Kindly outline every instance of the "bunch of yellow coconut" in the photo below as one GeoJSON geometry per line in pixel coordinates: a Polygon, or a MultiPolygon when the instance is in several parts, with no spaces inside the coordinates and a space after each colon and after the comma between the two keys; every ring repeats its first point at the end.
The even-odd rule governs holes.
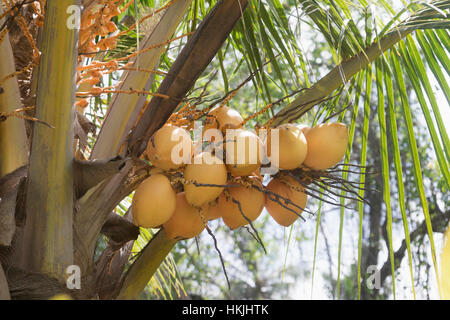
{"type": "MultiPolygon", "coordinates": [[[[208,137],[202,136],[202,140],[207,140],[216,146],[222,146],[213,152],[194,152],[194,145],[189,131],[173,125],[165,125],[154,134],[147,145],[146,156],[155,168],[150,172],[150,176],[139,185],[133,198],[132,207],[133,220],[136,225],[147,228],[163,228],[170,239],[185,239],[195,237],[203,231],[208,220],[221,219],[232,230],[248,224],[258,218],[265,207],[273,219],[279,224],[286,227],[292,225],[298,218],[307,204],[307,196],[303,185],[296,179],[288,175],[277,175],[265,187],[260,172],[261,160],[258,152],[254,155],[250,146],[261,148],[270,160],[271,154],[271,134],[264,139],[250,131],[240,128],[244,118],[235,110],[223,105],[210,111],[203,124],[203,134],[208,129],[215,129],[223,133],[228,129],[235,129],[235,140],[222,139],[219,134],[208,137]],[[177,171],[183,173],[182,188],[177,192],[173,185],[172,172],[177,171]],[[180,149],[180,140],[185,148],[180,149]]],[[[304,125],[284,124],[278,126],[278,156],[279,170],[293,170],[300,167],[306,170],[326,170],[341,161],[346,151],[348,140],[348,129],[343,123],[330,123],[315,126],[311,128],[304,125]]]]}

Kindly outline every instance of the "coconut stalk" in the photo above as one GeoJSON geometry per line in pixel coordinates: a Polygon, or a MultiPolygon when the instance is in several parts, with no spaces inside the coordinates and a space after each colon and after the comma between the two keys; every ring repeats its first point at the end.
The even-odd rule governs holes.
{"type": "MultiPolygon", "coordinates": [[[[113,157],[119,153],[120,148],[124,143],[130,130],[135,124],[142,109],[147,104],[147,98],[145,95],[133,94],[115,94],[112,98],[108,111],[91,154],[91,159],[105,159],[113,157]]],[[[150,33],[145,38],[140,49],[148,48],[163,43],[172,36],[188,8],[192,0],[178,0],[161,14],[159,21],[150,33]]],[[[125,91],[131,88],[147,91],[151,88],[154,78],[154,73],[143,72],[138,70],[125,70],[120,80],[122,84],[116,89],[125,91]]],[[[153,70],[157,68],[160,57],[165,50],[165,46],[159,46],[140,55],[134,58],[132,68],[137,68],[145,70],[153,70]]]]}
{"type": "Polygon", "coordinates": [[[62,281],[65,277],[65,271],[68,266],[73,264],[73,238],[72,234],[73,222],[73,131],[72,126],[74,115],[78,30],[74,28],[69,28],[68,21],[70,17],[66,12],[69,6],[81,4],[79,0],[60,0],[56,1],[47,1],[45,22],[42,34],[40,63],[37,78],[36,117],[41,120],[53,126],[53,128],[35,123],[33,127],[26,204],[26,220],[22,245],[21,267],[26,270],[48,274],[62,281]]]}
{"type": "Polygon", "coordinates": [[[123,283],[117,299],[126,300],[137,299],[155,272],[175,245],[177,241],[168,238],[163,229],[162,229],[151,239],[147,245],[141,252],[137,260],[131,266],[123,280],[123,283]]]}
{"type": "Polygon", "coordinates": [[[363,69],[377,58],[384,52],[392,47],[406,36],[414,30],[411,29],[403,31],[394,31],[386,35],[359,53],[335,67],[326,75],[317,82],[311,87],[304,90],[288,105],[276,114],[271,124],[273,127],[284,123],[291,122],[299,118],[316,105],[321,102],[342,85],[348,82],[352,77],[363,69]]]}
{"type": "MultiPolygon", "coordinates": [[[[1,156],[0,163],[0,177],[5,175],[26,164],[28,159],[28,149],[25,123],[23,119],[15,117],[10,117],[5,121],[0,122],[0,152],[1,156]]],[[[20,92],[17,77],[12,77],[4,82],[2,80],[16,71],[13,53],[9,39],[8,33],[4,28],[5,35],[2,41],[0,39],[0,81],[2,81],[0,85],[0,113],[10,113],[22,107],[20,99],[20,92]]],[[[0,19],[0,25],[3,25],[5,19],[0,19]]],[[[3,12],[2,5],[0,7],[0,16],[3,12]]]]}

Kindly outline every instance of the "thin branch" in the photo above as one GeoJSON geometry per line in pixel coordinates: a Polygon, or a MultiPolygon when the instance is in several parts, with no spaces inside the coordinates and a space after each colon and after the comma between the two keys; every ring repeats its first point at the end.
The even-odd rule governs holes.
{"type": "MultiPolygon", "coordinates": [[[[433,228],[435,232],[445,232],[446,228],[450,221],[450,209],[444,212],[436,211],[431,217],[431,221],[433,228]],[[441,228],[437,227],[440,226],[441,228]]],[[[402,259],[403,259],[407,249],[406,242],[404,238],[398,250],[394,254],[394,266],[396,271],[400,267],[402,259]]],[[[381,284],[383,284],[387,277],[392,276],[391,267],[391,262],[389,256],[383,265],[380,272],[381,274],[381,284]]],[[[417,228],[410,233],[410,242],[414,241],[418,237],[427,233],[426,221],[423,221],[417,228]]]]}

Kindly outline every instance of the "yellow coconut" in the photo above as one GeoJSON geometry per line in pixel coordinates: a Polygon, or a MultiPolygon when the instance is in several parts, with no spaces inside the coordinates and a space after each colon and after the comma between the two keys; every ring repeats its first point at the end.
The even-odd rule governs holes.
{"type": "Polygon", "coordinates": [[[301,130],[302,130],[302,131],[305,136],[305,138],[307,133],[311,128],[311,127],[305,124],[296,124],[297,127],[301,130]]]}
{"type": "MultiPolygon", "coordinates": [[[[293,124],[283,124],[277,127],[278,131],[278,160],[280,169],[291,170],[300,166],[304,161],[307,155],[308,145],[304,134],[301,128],[293,124]]],[[[269,130],[267,138],[266,149],[267,154],[272,161],[274,161],[272,154],[272,134],[269,130]]]]}
{"type": "Polygon", "coordinates": [[[308,152],[304,164],[309,167],[316,170],[325,170],[335,165],[341,161],[346,152],[349,136],[348,129],[345,124],[339,123],[332,123],[328,124],[322,124],[315,126],[308,130],[305,136],[308,144],[308,152]]]}
{"type": "Polygon", "coordinates": [[[239,112],[234,109],[224,106],[220,106],[211,110],[206,116],[204,123],[202,138],[202,140],[216,143],[220,143],[223,139],[223,135],[226,132],[221,132],[227,128],[237,128],[243,121],[243,119],[239,112]],[[207,129],[209,131],[206,135],[207,129]],[[215,131],[218,130],[219,132],[215,131]]]}
{"type": "Polygon", "coordinates": [[[204,129],[212,129],[210,128],[222,130],[225,126],[230,127],[236,127],[240,125],[243,121],[243,119],[239,112],[234,109],[225,106],[221,106],[213,109],[207,114],[204,124],[204,129]]]}
{"type": "MultiPolygon", "coordinates": [[[[224,193],[221,194],[218,201],[220,210],[222,214],[222,218],[225,224],[231,229],[235,229],[248,224],[250,219],[251,222],[257,219],[260,215],[264,207],[264,193],[252,187],[240,186],[238,187],[232,187],[226,188],[229,196],[224,193]],[[236,202],[235,201],[239,202],[239,206],[236,202]]],[[[262,189],[262,186],[258,178],[253,178],[248,180],[262,189]]]]}
{"type": "Polygon", "coordinates": [[[276,196],[268,194],[266,194],[265,205],[268,212],[276,222],[282,226],[287,227],[293,224],[298,218],[297,214],[301,214],[307,203],[307,195],[301,191],[305,189],[293,177],[284,177],[282,178],[276,178],[271,180],[267,186],[267,190],[275,194],[279,195],[292,201],[295,205],[289,203],[285,203],[284,199],[277,199],[284,205],[272,200],[276,200],[276,196]],[[297,207],[303,208],[301,210],[297,207]],[[291,210],[295,211],[296,213],[292,212],[291,210]],[[287,184],[283,182],[287,182],[287,184]]]}
{"type": "Polygon", "coordinates": [[[166,170],[178,168],[189,162],[192,156],[193,149],[193,145],[191,137],[188,131],[179,127],[171,125],[165,125],[155,132],[148,143],[146,153],[149,159],[155,166],[166,170]]]}
{"type": "Polygon", "coordinates": [[[247,176],[257,171],[261,165],[260,156],[260,148],[262,151],[263,145],[259,137],[254,133],[250,131],[241,129],[229,130],[225,138],[226,142],[224,145],[227,168],[232,175],[237,176],[247,176]]]}
{"type": "Polygon", "coordinates": [[[196,208],[190,205],[187,201],[184,192],[176,194],[176,208],[174,213],[172,216],[163,226],[167,236],[171,239],[188,239],[196,236],[200,234],[203,230],[205,226],[201,218],[200,211],[196,208]]]}
{"type": "Polygon", "coordinates": [[[225,185],[227,180],[227,172],[226,167],[222,160],[221,160],[207,152],[203,152],[193,158],[192,163],[187,165],[184,171],[184,178],[188,183],[184,184],[184,188],[187,201],[192,205],[197,206],[201,206],[210,202],[216,199],[224,189],[223,187],[209,186],[200,186],[190,182],[195,182],[199,184],[218,185],[225,185]]]}
{"type": "Polygon", "coordinates": [[[160,173],[152,175],[141,183],[136,190],[132,202],[132,208],[133,220],[136,225],[146,228],[155,228],[160,226],[168,220],[173,214],[175,210],[176,200],[176,194],[168,178],[160,173]]]}
{"type": "Polygon", "coordinates": [[[220,208],[218,204],[217,198],[216,200],[209,203],[206,207],[206,212],[205,216],[207,220],[215,220],[221,217],[222,215],[220,208]]]}

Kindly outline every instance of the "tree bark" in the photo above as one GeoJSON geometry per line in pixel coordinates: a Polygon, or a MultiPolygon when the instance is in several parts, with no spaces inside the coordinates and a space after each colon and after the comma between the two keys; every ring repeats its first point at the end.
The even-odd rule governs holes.
{"type": "Polygon", "coordinates": [[[11,298],[9,291],[9,287],[6,278],[2,265],[0,263],[0,300],[10,300],[11,298]]]}

